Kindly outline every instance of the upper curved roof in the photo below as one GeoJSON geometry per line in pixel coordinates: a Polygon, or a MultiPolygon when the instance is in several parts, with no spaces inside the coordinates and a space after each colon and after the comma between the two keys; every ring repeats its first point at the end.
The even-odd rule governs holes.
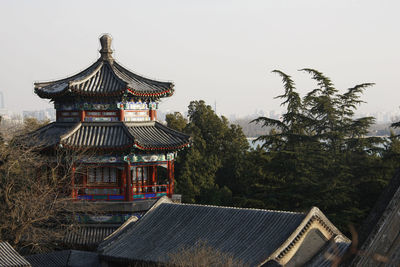
{"type": "Polygon", "coordinates": [[[114,60],[112,56],[111,43],[111,37],[107,35],[103,35],[100,39],[102,47],[100,51],[101,55],[99,59],[92,65],[80,72],[72,76],[60,80],[45,82],[39,82],[34,84],[35,88],[35,92],[39,97],[44,98],[53,99],[65,95],[96,96],[102,97],[113,96],[121,96],[126,93],[133,96],[144,97],[152,97],[157,98],[173,95],[173,83],[169,82],[162,82],[146,78],[136,74],[125,68],[114,60]]]}

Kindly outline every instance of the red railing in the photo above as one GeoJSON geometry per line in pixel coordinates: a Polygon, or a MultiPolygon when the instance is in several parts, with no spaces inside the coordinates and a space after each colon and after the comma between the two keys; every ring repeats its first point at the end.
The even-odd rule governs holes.
{"type": "Polygon", "coordinates": [[[132,193],[133,200],[151,199],[158,198],[159,198],[163,196],[169,195],[169,185],[164,184],[162,185],[152,185],[140,186],[134,185],[132,189],[133,189],[133,195],[132,193]]]}
{"type": "MultiPolygon", "coordinates": [[[[129,200],[123,192],[122,188],[118,187],[102,186],[90,186],[86,187],[74,187],[73,198],[77,200],[102,201],[120,201],[129,200]],[[82,190],[86,191],[85,189],[93,190],[97,190],[118,189],[121,194],[100,193],[92,194],[94,193],[79,192],[82,190]]],[[[135,200],[152,199],[156,199],[170,194],[169,185],[165,184],[160,185],[132,185],[132,199],[135,200]]]]}

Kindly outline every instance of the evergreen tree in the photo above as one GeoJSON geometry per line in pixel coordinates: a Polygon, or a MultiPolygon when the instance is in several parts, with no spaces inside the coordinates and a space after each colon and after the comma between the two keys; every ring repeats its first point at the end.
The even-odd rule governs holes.
{"type": "Polygon", "coordinates": [[[265,126],[271,126],[276,129],[265,136],[260,136],[258,140],[264,141],[264,147],[271,156],[265,170],[271,174],[265,182],[264,188],[279,199],[282,208],[292,210],[305,210],[312,206],[317,206],[323,210],[339,225],[343,226],[350,222],[359,222],[366,212],[372,205],[374,200],[387,181],[386,177],[382,177],[382,149],[383,139],[374,137],[366,137],[369,127],[375,122],[373,117],[354,118],[354,113],[358,105],[363,102],[359,99],[363,91],[374,84],[369,83],[361,84],[347,90],[344,94],[340,94],[330,79],[318,71],[311,69],[300,70],[310,74],[312,79],[316,81],[318,87],[301,98],[296,91],[295,84],[289,75],[277,70],[273,71],[282,77],[284,88],[284,94],[277,97],[283,99],[282,105],[286,105],[286,112],[282,115],[282,121],[264,117],[257,118],[254,122],[261,123],[265,126]]]}
{"type": "Polygon", "coordinates": [[[188,122],[186,118],[179,112],[175,112],[172,114],[167,114],[166,117],[167,126],[178,131],[182,132],[186,126],[188,122]]]}
{"type": "MultiPolygon", "coordinates": [[[[203,101],[192,101],[188,108],[188,113],[189,121],[183,130],[187,134],[191,135],[193,144],[191,148],[181,152],[178,157],[176,171],[177,191],[183,195],[183,201],[193,203],[219,204],[228,205],[232,204],[232,193],[231,188],[236,184],[235,182],[238,178],[240,167],[243,161],[243,157],[246,153],[249,147],[247,140],[240,127],[235,125],[229,125],[227,118],[216,115],[212,108],[203,101]]],[[[169,116],[168,125],[176,125],[176,121],[181,121],[180,116],[173,117],[169,116]]]]}

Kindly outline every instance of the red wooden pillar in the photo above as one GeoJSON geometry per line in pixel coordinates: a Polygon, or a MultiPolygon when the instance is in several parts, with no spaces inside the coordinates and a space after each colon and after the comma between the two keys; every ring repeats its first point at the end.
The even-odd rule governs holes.
{"type": "Polygon", "coordinates": [[[81,123],[82,122],[86,121],[85,120],[85,114],[86,116],[85,111],[86,110],[80,110],[79,113],[81,123]]]}
{"type": "Polygon", "coordinates": [[[124,112],[125,113],[123,109],[120,109],[119,112],[119,119],[120,121],[124,121],[124,114],[125,116],[124,112]]]}
{"type": "Polygon", "coordinates": [[[157,115],[156,110],[151,110],[149,111],[150,115],[150,119],[151,121],[155,121],[157,119],[157,115]]]}
{"type": "Polygon", "coordinates": [[[151,165],[152,171],[152,184],[154,185],[156,182],[156,165],[152,166],[151,165]]]}
{"type": "Polygon", "coordinates": [[[173,186],[174,180],[172,170],[172,166],[173,166],[171,161],[168,161],[167,164],[167,174],[169,183],[168,188],[168,195],[171,199],[173,192],[173,186]]]}
{"type": "Polygon", "coordinates": [[[171,185],[171,197],[174,192],[174,160],[171,160],[171,178],[172,176],[171,182],[172,180],[171,185]]]}
{"type": "Polygon", "coordinates": [[[120,189],[121,191],[121,195],[125,195],[124,199],[127,200],[126,191],[127,184],[126,181],[126,168],[125,166],[125,171],[122,171],[121,178],[121,185],[120,189]]]}
{"type": "Polygon", "coordinates": [[[72,165],[71,178],[71,189],[72,187],[71,195],[72,199],[76,199],[75,181],[75,175],[76,169],[75,164],[72,165]]]}
{"type": "Polygon", "coordinates": [[[126,170],[127,184],[127,194],[125,198],[126,200],[131,201],[133,200],[133,194],[132,183],[131,170],[131,166],[129,161],[126,166],[126,170]]]}

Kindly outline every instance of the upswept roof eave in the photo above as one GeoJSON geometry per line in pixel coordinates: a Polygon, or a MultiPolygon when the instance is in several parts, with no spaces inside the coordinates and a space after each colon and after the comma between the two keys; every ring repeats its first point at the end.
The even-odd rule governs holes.
{"type": "MultiPolygon", "coordinates": [[[[21,143],[26,143],[26,145],[32,147],[37,148],[41,150],[44,150],[49,148],[54,147],[60,144],[61,138],[62,135],[59,136],[55,135],[55,140],[49,141],[48,137],[40,137],[44,132],[44,134],[48,131],[54,130],[53,129],[53,127],[57,126],[61,126],[66,128],[71,127],[71,131],[74,127],[74,123],[75,125],[77,123],[69,122],[62,122],[64,123],[56,122],[50,122],[50,123],[43,126],[37,129],[22,136],[26,141],[21,143]]],[[[64,135],[69,133],[68,132],[64,134],[64,135]]]]}
{"type": "Polygon", "coordinates": [[[189,135],[184,134],[165,126],[160,123],[156,121],[151,121],[149,122],[142,122],[138,123],[134,122],[124,122],[125,128],[129,133],[132,137],[134,139],[135,147],[141,150],[150,151],[164,150],[168,150],[172,151],[181,149],[189,146],[191,141],[189,135]],[[155,128],[174,136],[178,136],[180,140],[177,144],[171,145],[165,144],[164,146],[156,145],[153,146],[144,144],[140,141],[140,139],[135,137],[133,133],[129,129],[130,127],[134,127],[136,126],[155,127],[155,128]]]}
{"type": "MultiPolygon", "coordinates": [[[[174,86],[175,85],[171,82],[167,81],[160,81],[149,78],[146,77],[135,73],[131,71],[127,68],[121,65],[118,61],[114,60],[113,63],[113,67],[119,68],[121,69],[129,75],[138,79],[140,79],[150,84],[156,84],[161,86],[165,86],[168,88],[170,88],[174,86]]],[[[120,69],[119,71],[121,71],[120,69]]]]}
{"type": "Polygon", "coordinates": [[[83,76],[84,77],[85,77],[90,74],[92,69],[94,68],[96,69],[101,62],[100,60],[96,60],[95,62],[86,68],[71,76],[69,76],[65,78],[60,79],[51,81],[39,82],[35,82],[34,85],[34,91],[39,97],[46,98],[51,98],[65,94],[70,88],[69,84],[72,81],[83,76]],[[56,92],[47,91],[46,92],[44,88],[48,86],[54,86],[58,84],[61,85],[62,83],[66,83],[66,87],[64,89],[56,91],[56,92]]]}
{"type": "Polygon", "coordinates": [[[115,75],[116,75],[121,79],[127,82],[127,91],[131,94],[135,96],[142,97],[155,97],[172,96],[174,92],[174,84],[171,82],[165,82],[152,79],[137,74],[131,71],[114,60],[111,67],[114,71],[115,75]],[[150,88],[150,90],[144,91],[137,90],[132,84],[133,79],[134,80],[139,83],[147,84],[150,88]],[[155,89],[154,86],[162,88],[155,89]]]}
{"type": "Polygon", "coordinates": [[[188,135],[184,133],[178,131],[174,129],[168,127],[164,125],[157,121],[155,121],[155,127],[160,128],[172,134],[177,135],[183,138],[190,139],[190,135],[188,135]]]}

